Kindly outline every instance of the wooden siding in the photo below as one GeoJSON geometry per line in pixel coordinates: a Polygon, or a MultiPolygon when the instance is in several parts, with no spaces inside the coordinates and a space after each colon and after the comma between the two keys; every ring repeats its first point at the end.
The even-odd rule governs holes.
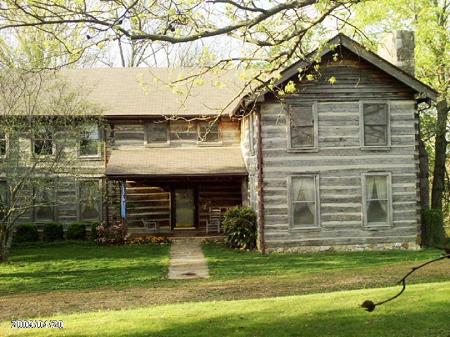
{"type": "Polygon", "coordinates": [[[171,221],[171,196],[170,192],[160,187],[149,186],[149,185],[141,182],[131,181],[127,181],[126,186],[126,201],[128,225],[131,227],[142,227],[143,225],[142,220],[149,220],[156,221],[160,227],[170,227],[171,221]]]}
{"type": "Polygon", "coordinates": [[[418,117],[412,90],[364,61],[358,59],[347,51],[343,50],[344,59],[336,63],[326,58],[320,67],[321,77],[316,80],[297,83],[298,93],[287,97],[283,104],[270,99],[261,105],[264,175],[264,191],[265,243],[269,249],[306,246],[358,245],[368,244],[417,242],[419,231],[417,182],[418,167],[417,136],[418,117]],[[289,225],[288,176],[309,173],[319,175],[320,214],[319,229],[292,229],[289,225]],[[362,174],[368,172],[389,172],[392,176],[393,226],[380,228],[363,227],[362,192],[362,174]],[[318,152],[313,153],[299,152],[289,152],[287,147],[288,141],[286,104],[304,101],[305,99],[317,102],[318,120],[318,152]],[[391,146],[383,150],[362,149],[360,138],[360,103],[363,99],[386,102],[390,105],[390,120],[391,146]],[[332,76],[336,77],[336,82],[333,86],[328,80],[332,76]]]}
{"type": "Polygon", "coordinates": [[[239,145],[240,139],[240,128],[239,121],[230,119],[225,117],[220,119],[219,131],[220,133],[220,142],[214,143],[203,143],[195,141],[183,141],[179,140],[175,141],[169,141],[166,143],[148,143],[147,145],[145,134],[145,124],[154,121],[151,119],[132,120],[120,119],[115,119],[110,121],[110,124],[113,131],[109,137],[109,144],[116,148],[128,148],[169,146],[171,147],[190,146],[234,146],[239,145]]]}

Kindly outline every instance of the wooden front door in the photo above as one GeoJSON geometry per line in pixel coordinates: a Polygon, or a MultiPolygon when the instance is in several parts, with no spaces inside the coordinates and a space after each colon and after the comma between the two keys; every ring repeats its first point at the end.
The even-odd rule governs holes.
{"type": "Polygon", "coordinates": [[[175,191],[175,228],[179,229],[182,228],[191,228],[195,226],[196,209],[195,206],[195,196],[194,189],[190,188],[184,188],[180,189],[176,188],[175,191]]]}

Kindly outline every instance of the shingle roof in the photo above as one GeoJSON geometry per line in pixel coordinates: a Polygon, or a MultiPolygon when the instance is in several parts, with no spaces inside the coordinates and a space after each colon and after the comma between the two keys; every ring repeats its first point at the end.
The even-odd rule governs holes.
{"type": "Polygon", "coordinates": [[[227,175],[246,175],[247,173],[240,148],[238,147],[201,147],[197,148],[154,148],[126,150],[113,150],[106,168],[106,175],[111,176],[149,176],[180,175],[186,176],[193,175],[212,175],[216,174],[227,175]]]}
{"type": "Polygon", "coordinates": [[[103,107],[105,116],[159,116],[184,115],[188,116],[199,115],[216,115],[220,113],[229,114],[240,100],[243,83],[240,79],[238,70],[224,70],[219,72],[209,71],[207,74],[187,82],[180,83],[172,87],[168,85],[178,79],[200,73],[200,69],[196,68],[94,68],[92,69],[68,69],[61,72],[62,76],[76,88],[80,87],[90,101],[103,107]]]}

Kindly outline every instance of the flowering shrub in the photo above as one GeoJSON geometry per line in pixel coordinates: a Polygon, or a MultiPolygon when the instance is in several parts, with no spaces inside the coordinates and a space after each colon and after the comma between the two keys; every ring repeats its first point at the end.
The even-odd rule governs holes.
{"type": "Polygon", "coordinates": [[[150,235],[142,235],[144,236],[140,236],[132,238],[127,240],[127,244],[155,244],[159,245],[170,244],[171,242],[168,238],[164,236],[150,235]]]}
{"type": "Polygon", "coordinates": [[[96,227],[96,233],[97,237],[95,241],[99,244],[123,244],[127,241],[129,236],[127,226],[122,223],[118,223],[107,226],[102,224],[96,227]]]}

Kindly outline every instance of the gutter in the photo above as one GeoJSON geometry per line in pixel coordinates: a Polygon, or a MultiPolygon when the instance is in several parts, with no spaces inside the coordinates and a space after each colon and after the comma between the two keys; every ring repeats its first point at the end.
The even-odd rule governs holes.
{"type": "Polygon", "coordinates": [[[258,178],[259,193],[258,198],[258,209],[259,217],[258,230],[260,234],[259,239],[260,252],[264,255],[266,251],[265,247],[264,232],[264,221],[265,223],[264,214],[264,199],[263,176],[263,164],[262,140],[261,123],[262,125],[261,118],[261,114],[259,106],[257,106],[256,113],[257,117],[258,129],[258,169],[259,173],[258,178]]]}

